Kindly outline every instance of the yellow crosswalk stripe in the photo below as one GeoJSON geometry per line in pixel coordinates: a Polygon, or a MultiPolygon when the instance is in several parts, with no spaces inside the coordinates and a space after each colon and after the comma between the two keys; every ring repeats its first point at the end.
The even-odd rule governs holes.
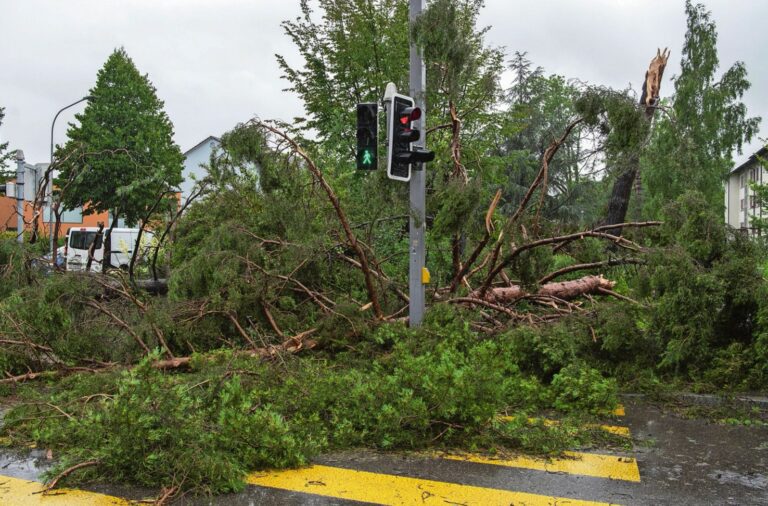
{"type": "Polygon", "coordinates": [[[467,506],[485,506],[519,504],[530,506],[549,506],[553,504],[573,506],[607,506],[607,503],[589,501],[488,488],[400,476],[316,465],[304,469],[258,473],[250,474],[246,482],[253,485],[390,506],[402,506],[460,504],[467,506]]]}
{"type": "Polygon", "coordinates": [[[24,506],[130,506],[132,502],[124,499],[103,494],[79,490],[65,489],[57,489],[45,495],[41,493],[45,488],[43,484],[37,482],[4,476],[0,476],[0,505],[24,506]]]}
{"type": "Polygon", "coordinates": [[[597,428],[610,433],[627,438],[631,436],[630,431],[628,427],[609,425],[597,424],[591,424],[587,427],[597,428]]]}
{"type": "Polygon", "coordinates": [[[550,459],[520,456],[509,458],[494,458],[471,454],[446,454],[441,457],[452,460],[544,471],[552,473],[564,473],[634,482],[640,482],[640,475],[637,462],[634,458],[622,456],[594,454],[579,452],[564,452],[564,457],[550,459]]]}

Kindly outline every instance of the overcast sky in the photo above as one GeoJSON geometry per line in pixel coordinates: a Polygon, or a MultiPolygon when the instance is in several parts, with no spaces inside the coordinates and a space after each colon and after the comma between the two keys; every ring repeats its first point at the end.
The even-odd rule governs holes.
{"type": "MultiPolygon", "coordinates": [[[[58,109],[84,96],[95,83],[96,73],[116,46],[123,46],[142,73],[148,73],[175,127],[175,139],[184,152],[209,135],[218,135],[255,115],[288,120],[304,112],[297,96],[287,93],[273,54],[284,54],[292,64],[299,63],[295,50],[280,28],[280,21],[299,15],[299,0],[0,0],[0,105],[6,108],[6,117],[0,129],[0,141],[10,141],[10,149],[23,148],[28,162],[48,162],[51,122],[58,109]]],[[[664,97],[673,91],[669,78],[678,72],[685,27],[684,0],[487,0],[479,24],[491,26],[486,42],[506,48],[506,52],[528,51],[530,59],[546,71],[600,85],[639,90],[646,69],[657,48],[668,46],[672,52],[661,92],[664,97]]],[[[761,0],[704,0],[718,25],[721,71],[737,60],[745,61],[753,87],[744,98],[750,114],[768,118],[768,70],[764,54],[768,46],[768,2],[761,0]]],[[[64,111],[56,122],[55,143],[65,141],[66,124],[84,105],[64,111]]],[[[760,146],[755,141],[749,151],[760,146]]]]}

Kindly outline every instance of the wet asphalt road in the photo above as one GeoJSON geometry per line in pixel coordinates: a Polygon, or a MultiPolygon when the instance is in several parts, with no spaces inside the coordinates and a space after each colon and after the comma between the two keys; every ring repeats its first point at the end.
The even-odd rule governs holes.
{"type": "MultiPolygon", "coordinates": [[[[626,415],[614,423],[629,427],[634,442],[634,451],[624,453],[623,464],[636,458],[640,478],[638,482],[598,475],[588,476],[569,472],[505,466],[452,460],[431,456],[353,452],[322,457],[315,462],[320,478],[302,474],[291,484],[279,483],[285,490],[250,485],[243,494],[184,500],[179,503],[196,506],[205,505],[348,505],[373,503],[390,504],[481,504],[550,505],[583,504],[667,505],[768,505],[768,428],[721,425],[701,420],[687,420],[643,401],[630,399],[625,403],[626,415]],[[399,491],[398,487],[417,488],[419,492],[415,497],[399,491]],[[339,497],[354,497],[357,501],[339,497]]],[[[20,458],[0,453],[0,475],[35,480],[45,465],[44,452],[38,451],[30,458],[20,458]]],[[[140,491],[121,487],[97,486],[89,489],[114,496],[138,499],[151,496],[151,491],[140,491]]],[[[591,449],[592,453],[620,455],[607,450],[591,449]]],[[[261,483],[258,475],[252,482],[261,483]]],[[[0,504],[4,504],[0,488],[0,504]]]]}

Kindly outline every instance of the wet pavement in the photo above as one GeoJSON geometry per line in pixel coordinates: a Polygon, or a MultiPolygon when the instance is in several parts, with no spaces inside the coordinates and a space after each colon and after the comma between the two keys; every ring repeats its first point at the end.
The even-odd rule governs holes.
{"type": "MultiPolygon", "coordinates": [[[[362,504],[485,505],[589,505],[612,504],[639,505],[768,505],[768,428],[722,425],[700,420],[686,420],[640,399],[629,398],[625,403],[626,415],[610,423],[628,427],[633,439],[633,450],[621,452],[604,449],[591,449],[581,453],[575,452],[568,458],[545,462],[523,456],[491,461],[481,456],[461,456],[400,454],[359,451],[323,456],[307,469],[256,473],[248,477],[249,486],[243,493],[217,497],[185,499],[178,503],[192,506],[223,505],[310,505],[317,506],[362,504]]],[[[40,478],[40,473],[48,465],[44,451],[34,450],[31,456],[23,458],[0,452],[0,504],[128,504],[123,501],[103,502],[107,496],[77,496],[70,502],[42,502],[44,498],[38,494],[19,502],[8,502],[9,490],[40,478]]],[[[151,496],[152,492],[119,487],[99,486],[90,490],[117,497],[139,499],[151,496]]]]}
{"type": "Polygon", "coordinates": [[[768,428],[716,424],[703,420],[686,420],[643,402],[629,401],[626,405],[626,422],[631,429],[642,480],[635,501],[627,504],[726,505],[768,505],[768,428]]]}

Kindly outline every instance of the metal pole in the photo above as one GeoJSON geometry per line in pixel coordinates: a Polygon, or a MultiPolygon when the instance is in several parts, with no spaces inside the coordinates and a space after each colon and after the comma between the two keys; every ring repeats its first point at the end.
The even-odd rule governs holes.
{"type": "Polygon", "coordinates": [[[15,156],[17,164],[16,179],[15,187],[16,191],[17,207],[17,240],[20,244],[24,242],[23,231],[24,233],[24,191],[25,169],[25,162],[23,150],[17,150],[15,156]]]}
{"type": "MultiPolygon", "coordinates": [[[[423,319],[425,307],[425,288],[422,282],[422,272],[425,265],[425,221],[426,216],[425,201],[425,164],[422,164],[421,170],[413,170],[410,182],[410,195],[409,246],[410,250],[409,273],[409,324],[413,327],[419,326],[423,319]]],[[[419,140],[413,143],[414,148],[425,147],[426,125],[426,109],[425,90],[426,74],[421,53],[412,39],[410,49],[410,70],[409,74],[410,94],[414,99],[417,107],[421,108],[422,112],[421,118],[418,122],[414,122],[414,128],[421,130],[423,134],[419,140]]],[[[409,19],[412,24],[421,13],[424,7],[424,0],[410,0],[409,7],[409,19]]]]}
{"type": "MultiPolygon", "coordinates": [[[[49,173],[49,177],[47,183],[48,187],[49,203],[49,250],[51,254],[52,261],[55,265],[56,260],[56,256],[54,252],[54,236],[53,195],[53,182],[52,173],[49,173]]],[[[61,112],[93,97],[89,95],[75,102],[64,107],[57,112],[52,122],[50,140],[50,164],[53,165],[54,149],[54,128],[56,120],[61,112]]]]}

